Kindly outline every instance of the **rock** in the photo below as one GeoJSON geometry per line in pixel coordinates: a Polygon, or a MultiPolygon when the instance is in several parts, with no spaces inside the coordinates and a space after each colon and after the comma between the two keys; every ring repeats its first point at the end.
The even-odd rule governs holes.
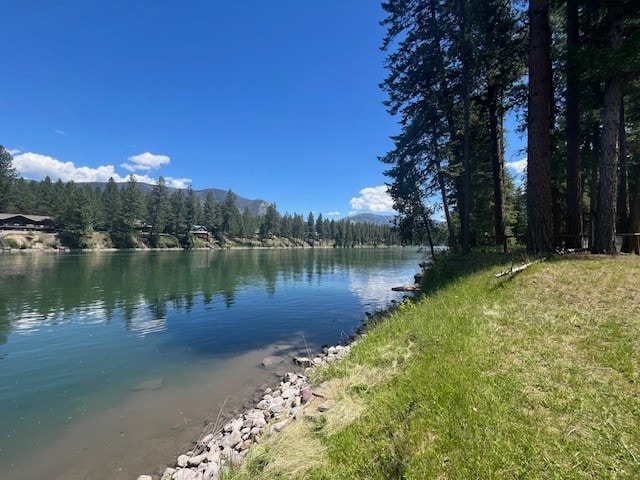
{"type": "Polygon", "coordinates": [[[274,415],[276,415],[282,413],[285,409],[285,408],[284,404],[279,404],[275,405],[271,405],[269,408],[269,411],[274,415]]]}
{"type": "Polygon", "coordinates": [[[331,407],[330,403],[326,401],[319,406],[318,405],[318,410],[319,412],[323,412],[328,411],[331,407]]]}
{"type": "Polygon", "coordinates": [[[283,430],[287,423],[286,421],[281,421],[274,424],[270,427],[270,433],[279,432],[280,432],[283,430]]]}
{"type": "Polygon", "coordinates": [[[235,450],[239,452],[247,450],[250,446],[252,442],[248,439],[241,442],[235,447],[235,450]]]}
{"type": "Polygon", "coordinates": [[[211,451],[206,454],[207,462],[210,463],[219,463],[220,461],[220,454],[219,450],[214,450],[216,451],[211,451]]]}
{"type": "Polygon", "coordinates": [[[161,480],[171,480],[172,477],[176,470],[173,468],[166,468],[161,478],[161,480]]]}
{"type": "Polygon", "coordinates": [[[189,458],[188,461],[187,465],[191,467],[196,467],[198,466],[205,461],[206,461],[206,454],[199,454],[201,455],[194,456],[189,458]]]}
{"type": "Polygon", "coordinates": [[[154,379],[146,381],[140,383],[134,387],[134,391],[155,390],[157,390],[161,388],[163,384],[163,379],[154,379]]]}
{"type": "Polygon", "coordinates": [[[282,394],[282,398],[287,399],[297,396],[299,392],[297,388],[288,388],[285,390],[283,390],[282,394]]]}
{"type": "Polygon", "coordinates": [[[312,360],[313,364],[313,365],[318,366],[322,364],[322,359],[320,357],[316,357],[312,360]]]}
{"type": "Polygon", "coordinates": [[[186,467],[188,463],[189,459],[189,456],[187,455],[180,455],[177,460],[177,466],[180,467],[186,467]]]}
{"type": "Polygon", "coordinates": [[[238,418],[233,420],[229,422],[223,427],[223,431],[226,432],[231,432],[236,430],[240,430],[243,426],[243,424],[244,420],[242,418],[238,418]]]}
{"type": "Polygon", "coordinates": [[[142,475],[138,476],[137,480],[153,480],[153,478],[149,475],[142,475]]]}
{"type": "Polygon", "coordinates": [[[270,356],[263,359],[262,364],[264,366],[270,366],[279,364],[283,362],[284,361],[284,357],[276,356],[270,356]]]}
{"type": "Polygon", "coordinates": [[[294,357],[294,362],[298,365],[302,367],[310,367],[313,365],[313,361],[307,357],[296,357],[295,359],[294,357]]]}
{"type": "Polygon", "coordinates": [[[287,372],[284,377],[284,380],[293,384],[295,382],[298,380],[298,377],[296,373],[288,372],[287,372]]]}
{"type": "Polygon", "coordinates": [[[221,455],[221,459],[229,459],[234,452],[234,450],[230,447],[226,447],[222,450],[221,455]]]}
{"type": "Polygon", "coordinates": [[[253,421],[252,427],[255,428],[263,428],[265,427],[267,423],[264,417],[260,418],[260,416],[253,421]]]}
{"type": "Polygon", "coordinates": [[[242,436],[240,432],[241,431],[235,430],[228,435],[227,435],[223,438],[222,443],[223,449],[236,447],[235,446],[241,441],[242,441],[242,436]]]}
{"type": "Polygon", "coordinates": [[[203,436],[202,440],[198,443],[202,445],[207,445],[214,437],[214,435],[210,433],[211,434],[207,434],[204,438],[203,436]]]}
{"type": "Polygon", "coordinates": [[[248,452],[246,449],[245,451],[239,452],[234,451],[229,458],[230,463],[235,466],[240,465],[246,456],[248,452]]]}
{"type": "Polygon", "coordinates": [[[208,465],[206,470],[204,472],[204,479],[207,480],[213,480],[218,478],[219,477],[220,469],[220,465],[217,463],[213,463],[208,465]]]}
{"type": "Polygon", "coordinates": [[[270,406],[270,402],[266,400],[263,400],[257,404],[256,407],[261,410],[268,410],[270,406]]]}
{"type": "Polygon", "coordinates": [[[188,469],[177,469],[173,475],[172,480],[197,480],[198,477],[196,472],[192,470],[188,469]]]}
{"type": "Polygon", "coordinates": [[[302,403],[306,403],[312,399],[313,397],[313,393],[311,389],[304,389],[303,391],[302,389],[301,395],[302,403]]]}

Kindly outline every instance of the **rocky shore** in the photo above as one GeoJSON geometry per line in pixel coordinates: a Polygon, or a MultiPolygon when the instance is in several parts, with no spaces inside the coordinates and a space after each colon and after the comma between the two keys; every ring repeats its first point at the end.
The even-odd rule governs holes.
{"type": "MultiPolygon", "coordinates": [[[[331,363],[339,360],[348,354],[355,341],[346,346],[341,345],[323,348],[322,353],[314,357],[296,357],[292,359],[296,369],[284,374],[277,385],[265,389],[256,405],[221,426],[213,424],[207,427],[192,449],[178,456],[174,466],[166,468],[160,477],[151,475],[140,475],[137,480],[215,480],[219,478],[222,472],[230,466],[240,464],[248,454],[251,446],[266,436],[276,434],[284,429],[288,425],[300,418],[310,409],[314,412],[322,412],[331,408],[330,403],[324,400],[320,394],[315,393],[308,381],[308,375],[311,369],[324,367],[331,363]]],[[[265,365],[273,363],[273,357],[267,357],[265,365]]]]}

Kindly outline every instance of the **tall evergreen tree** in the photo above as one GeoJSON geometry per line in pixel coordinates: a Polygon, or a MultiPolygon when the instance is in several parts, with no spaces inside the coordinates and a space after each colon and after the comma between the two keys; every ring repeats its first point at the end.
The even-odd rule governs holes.
{"type": "Polygon", "coordinates": [[[101,204],[103,212],[102,218],[104,223],[103,227],[108,231],[115,232],[119,229],[119,224],[122,213],[123,213],[121,197],[119,188],[114,179],[110,177],[101,195],[101,204]]]}
{"type": "Polygon", "coordinates": [[[157,181],[148,197],[148,208],[149,222],[151,229],[149,239],[152,246],[157,246],[159,236],[165,228],[168,216],[169,198],[169,192],[164,178],[160,176],[157,181]]]}
{"type": "Polygon", "coordinates": [[[549,14],[549,0],[529,0],[529,87],[528,118],[527,209],[527,249],[531,252],[551,252],[553,248],[551,177],[550,159],[551,155],[551,109],[552,97],[551,52],[551,36],[549,14]]]}
{"type": "Polygon", "coordinates": [[[4,146],[0,145],[0,212],[6,212],[11,200],[11,191],[14,180],[17,178],[17,173],[12,164],[13,158],[9,151],[4,146]]]}
{"type": "MultiPolygon", "coordinates": [[[[603,133],[603,149],[599,171],[599,184],[594,242],[592,249],[592,253],[615,253],[616,218],[619,154],[620,114],[622,106],[623,74],[617,68],[610,72],[605,81],[604,107],[602,117],[603,133]]],[[[612,52],[618,52],[623,43],[623,0],[605,0],[607,11],[606,17],[607,29],[607,43],[612,52]]]]}
{"type": "Polygon", "coordinates": [[[565,69],[566,67],[566,129],[565,133],[566,141],[567,170],[566,187],[566,238],[565,247],[570,248],[580,248],[582,245],[583,225],[582,170],[580,148],[581,133],[580,122],[580,70],[579,56],[580,40],[579,17],[579,0],[566,0],[566,22],[565,26],[567,47],[565,69]]]}

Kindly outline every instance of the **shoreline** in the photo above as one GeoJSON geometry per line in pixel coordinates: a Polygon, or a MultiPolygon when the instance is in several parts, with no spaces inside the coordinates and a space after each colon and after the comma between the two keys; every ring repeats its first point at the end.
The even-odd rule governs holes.
{"type": "MultiPolygon", "coordinates": [[[[322,386],[313,387],[309,378],[314,370],[326,367],[345,358],[365,333],[368,320],[375,317],[378,322],[387,315],[396,307],[393,303],[389,308],[363,320],[362,324],[345,345],[325,346],[322,352],[312,357],[293,357],[292,362],[296,368],[290,369],[280,376],[276,385],[255,389],[261,399],[251,407],[237,413],[221,425],[220,422],[221,410],[215,423],[207,425],[198,438],[193,441],[190,449],[181,454],[162,471],[139,475],[136,480],[217,480],[231,468],[239,466],[249,454],[252,447],[260,443],[263,438],[278,434],[290,425],[300,419],[330,410],[333,405],[317,390],[322,386]]],[[[263,366],[270,366],[271,356],[263,360],[263,366]]]]}
{"type": "MultiPolygon", "coordinates": [[[[192,441],[192,448],[179,455],[164,470],[138,476],[136,480],[217,480],[232,468],[242,464],[252,448],[259,444],[263,438],[278,434],[298,420],[328,411],[332,408],[332,403],[321,393],[322,383],[314,386],[310,382],[310,377],[315,370],[324,368],[345,358],[360,339],[364,337],[369,327],[383,321],[398,308],[399,302],[393,301],[386,308],[373,314],[367,313],[356,330],[340,344],[333,346],[323,346],[322,351],[312,356],[289,357],[295,368],[286,370],[280,377],[276,385],[256,388],[252,406],[244,408],[242,412],[234,414],[224,424],[220,425],[221,409],[215,423],[205,426],[198,439],[192,441]]],[[[262,366],[269,367],[283,360],[278,357],[266,357],[262,362],[262,366]]]]}
{"type": "Polygon", "coordinates": [[[294,249],[306,250],[311,249],[351,249],[374,248],[416,248],[416,245],[394,245],[380,244],[341,246],[333,242],[319,241],[311,243],[304,240],[280,237],[266,241],[246,239],[226,240],[222,246],[216,241],[204,246],[190,248],[178,247],[149,247],[145,245],[131,248],[118,248],[106,246],[104,234],[96,234],[93,247],[73,249],[62,245],[58,239],[57,234],[25,231],[21,232],[11,231],[9,233],[0,231],[0,240],[4,240],[0,249],[0,254],[5,253],[11,254],[18,253],[76,253],[99,252],[133,252],[170,251],[210,251],[243,250],[294,249]]]}

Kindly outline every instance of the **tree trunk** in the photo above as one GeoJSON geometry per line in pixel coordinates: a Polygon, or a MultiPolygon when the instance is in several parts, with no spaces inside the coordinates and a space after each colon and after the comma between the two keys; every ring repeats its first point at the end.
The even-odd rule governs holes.
{"type": "MultiPolygon", "coordinates": [[[[631,202],[629,220],[627,226],[627,233],[640,233],[640,167],[637,174],[633,197],[631,202]]],[[[636,254],[640,254],[640,237],[632,237],[625,237],[625,243],[624,241],[622,251],[628,253],[635,252],[636,254]]]]}
{"type": "MultiPolygon", "coordinates": [[[[618,167],[619,149],[619,128],[623,81],[620,73],[615,73],[605,82],[604,105],[602,118],[603,132],[603,150],[600,168],[596,228],[592,253],[615,254],[615,245],[618,167]]],[[[622,0],[608,0],[607,5],[608,44],[611,49],[618,49],[622,42],[622,0]]]]}
{"type": "Polygon", "coordinates": [[[619,129],[619,168],[617,216],[617,231],[625,233],[628,229],[629,213],[629,177],[628,162],[626,146],[625,113],[624,98],[621,98],[620,118],[619,129]]]}
{"type": "Polygon", "coordinates": [[[590,220],[589,225],[590,231],[589,244],[589,248],[593,249],[595,234],[595,227],[597,218],[598,190],[599,162],[599,156],[601,148],[601,138],[598,124],[593,124],[591,128],[591,156],[590,161],[591,165],[590,186],[589,184],[590,198],[589,216],[590,220]]]}
{"type": "Polygon", "coordinates": [[[463,111],[463,188],[461,216],[461,223],[463,246],[463,253],[469,253],[471,248],[470,226],[471,196],[471,190],[472,178],[471,169],[470,146],[470,64],[468,21],[468,9],[467,0],[462,0],[461,4],[462,38],[463,45],[462,62],[462,89],[463,111]]]}
{"type": "Polygon", "coordinates": [[[504,197],[504,171],[503,158],[500,139],[502,135],[498,111],[498,105],[499,101],[497,87],[494,85],[489,85],[487,93],[488,101],[489,122],[493,181],[494,215],[494,230],[497,244],[501,245],[505,244],[506,226],[505,200],[504,197]]]}
{"type": "Polygon", "coordinates": [[[566,137],[567,159],[566,198],[566,248],[578,248],[582,247],[583,222],[581,161],[580,152],[580,109],[579,105],[580,75],[577,58],[579,46],[579,27],[578,0],[567,0],[567,12],[566,33],[567,37],[566,88],[566,137]]]}
{"type": "Polygon", "coordinates": [[[438,182],[439,187],[441,195],[443,208],[449,236],[449,245],[455,250],[457,250],[456,246],[455,237],[455,232],[453,224],[450,213],[447,195],[446,188],[444,180],[444,175],[442,171],[440,161],[436,159],[436,166],[438,182]]]}
{"type": "Polygon", "coordinates": [[[527,250],[532,253],[551,252],[553,248],[552,209],[550,160],[551,143],[550,130],[550,109],[552,94],[551,59],[550,54],[551,38],[549,20],[549,0],[530,0],[529,7],[530,35],[529,40],[529,90],[528,113],[528,164],[527,205],[528,230],[527,235],[527,250]]]}

